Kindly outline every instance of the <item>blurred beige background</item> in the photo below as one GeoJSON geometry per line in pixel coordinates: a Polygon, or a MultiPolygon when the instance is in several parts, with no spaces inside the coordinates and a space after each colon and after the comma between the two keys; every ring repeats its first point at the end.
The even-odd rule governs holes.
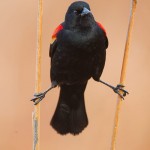
{"type": "MultiPolygon", "coordinates": [[[[0,102],[0,150],[32,150],[32,121],[31,116],[33,108],[33,103],[29,101],[34,92],[35,76],[36,27],[37,22],[37,1],[25,0],[6,0],[0,2],[0,53],[1,51],[0,60],[0,102]]],[[[116,150],[150,150],[150,93],[149,89],[150,79],[150,44],[149,40],[150,30],[149,31],[150,23],[149,17],[150,13],[150,0],[139,0],[138,2],[133,35],[128,66],[126,82],[126,88],[130,94],[123,103],[120,116],[119,131],[116,150]]],[[[48,93],[46,97],[41,104],[41,141],[40,146],[41,150],[57,150],[61,149],[68,150],[109,150],[111,141],[114,116],[116,104],[116,95],[107,87],[90,79],[85,95],[87,112],[89,119],[89,124],[82,134],[75,137],[70,135],[62,136],[58,134],[49,126],[49,122],[53,114],[58,98],[59,89],[57,88],[48,93]]],[[[121,66],[128,23],[130,4],[130,0],[126,0],[122,1],[118,0],[111,1],[99,0],[88,0],[96,20],[100,22],[105,26],[109,40],[109,47],[107,50],[107,62],[101,79],[114,85],[118,84],[119,80],[121,66]]],[[[50,85],[49,72],[50,67],[48,54],[51,35],[56,26],[63,21],[65,13],[72,0],[44,0],[43,25],[43,37],[42,60],[42,91],[50,85]]]]}

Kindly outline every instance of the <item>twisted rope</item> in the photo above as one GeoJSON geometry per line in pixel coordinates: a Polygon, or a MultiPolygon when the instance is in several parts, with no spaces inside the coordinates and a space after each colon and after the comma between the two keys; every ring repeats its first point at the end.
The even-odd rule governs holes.
{"type": "MultiPolygon", "coordinates": [[[[132,5],[130,14],[129,23],[127,35],[126,42],[125,46],[124,55],[122,66],[121,74],[120,79],[120,84],[124,85],[125,80],[126,76],[126,71],[128,59],[129,53],[129,47],[130,45],[132,32],[134,20],[135,12],[136,8],[137,0],[132,0],[132,5]]],[[[114,123],[113,133],[112,137],[111,150],[115,150],[116,148],[117,132],[118,132],[119,120],[120,111],[122,103],[122,100],[120,96],[118,96],[116,109],[114,123]]]]}
{"type": "MultiPolygon", "coordinates": [[[[41,89],[41,57],[42,41],[42,24],[43,8],[43,4],[42,0],[38,0],[38,10],[37,27],[37,42],[36,59],[36,72],[35,89],[35,93],[39,93],[41,89]]],[[[40,143],[39,145],[40,135],[40,103],[34,106],[34,111],[32,112],[33,128],[33,150],[39,150],[39,147],[40,143]]]]}

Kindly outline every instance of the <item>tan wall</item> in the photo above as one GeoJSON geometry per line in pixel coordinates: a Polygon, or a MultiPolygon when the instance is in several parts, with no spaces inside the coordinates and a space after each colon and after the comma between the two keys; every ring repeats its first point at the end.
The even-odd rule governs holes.
{"type": "MultiPolygon", "coordinates": [[[[36,38],[36,31],[37,1],[25,0],[1,1],[0,6],[0,65],[1,72],[0,79],[0,150],[28,150],[32,149],[32,126],[31,113],[33,109],[33,104],[29,101],[34,92],[35,74],[35,60],[36,38]]],[[[136,14],[135,23],[127,72],[126,87],[129,90],[130,94],[123,103],[120,116],[120,121],[117,145],[117,150],[150,150],[150,93],[149,89],[150,79],[150,44],[149,40],[150,30],[149,31],[150,23],[149,19],[150,11],[150,4],[149,0],[139,0],[136,14]]],[[[109,150],[110,147],[114,115],[116,103],[116,95],[108,88],[90,79],[85,95],[86,99],[86,105],[90,124],[81,135],[74,137],[70,135],[64,136],[59,135],[48,125],[55,108],[57,102],[59,89],[57,88],[49,93],[41,104],[41,150],[57,150],[61,149],[66,150],[109,150]]],[[[107,60],[105,69],[101,79],[115,85],[119,82],[120,71],[122,60],[128,22],[130,4],[129,0],[122,1],[118,0],[112,1],[88,0],[91,6],[92,11],[96,19],[102,23],[106,28],[109,40],[109,47],[107,51],[107,60]]],[[[49,58],[48,54],[50,37],[55,27],[63,21],[66,10],[68,6],[72,1],[58,0],[53,1],[49,0],[44,0],[43,37],[42,68],[42,90],[46,89],[50,84],[49,75],[49,58]]]]}

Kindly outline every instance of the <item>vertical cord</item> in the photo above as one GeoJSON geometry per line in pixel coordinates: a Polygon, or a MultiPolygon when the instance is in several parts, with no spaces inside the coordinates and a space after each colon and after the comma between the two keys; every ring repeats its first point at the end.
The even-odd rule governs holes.
{"type": "MultiPolygon", "coordinates": [[[[120,79],[120,84],[124,84],[126,76],[126,71],[128,59],[129,52],[129,48],[130,44],[132,31],[133,27],[135,12],[136,8],[137,0],[132,0],[132,5],[130,14],[129,23],[127,35],[126,42],[125,46],[124,55],[122,66],[121,74],[120,79]]],[[[116,142],[118,129],[119,121],[119,116],[122,102],[122,98],[121,100],[120,96],[118,96],[116,109],[114,123],[113,133],[112,137],[111,150],[116,150],[116,142]]]]}
{"type": "MultiPolygon", "coordinates": [[[[35,93],[39,93],[39,92],[41,89],[41,57],[42,41],[42,19],[43,11],[42,0],[38,0],[38,10],[37,27],[37,42],[36,59],[36,72],[35,89],[35,93]]],[[[34,111],[32,112],[33,130],[33,150],[37,150],[41,149],[39,147],[40,143],[39,145],[40,135],[40,104],[38,104],[34,106],[34,111]]]]}

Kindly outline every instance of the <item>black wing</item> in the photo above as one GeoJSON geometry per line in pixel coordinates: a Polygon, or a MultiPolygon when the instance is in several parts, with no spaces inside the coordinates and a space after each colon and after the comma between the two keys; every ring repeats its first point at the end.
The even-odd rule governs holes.
{"type": "Polygon", "coordinates": [[[49,58],[50,56],[52,61],[52,59],[54,54],[57,48],[57,39],[55,39],[55,41],[51,44],[50,45],[49,54],[49,58]]]}
{"type": "Polygon", "coordinates": [[[105,47],[104,45],[104,50],[100,52],[100,53],[95,56],[95,62],[93,75],[93,79],[97,81],[98,81],[101,76],[105,65],[106,55],[106,50],[108,47],[108,39],[106,35],[105,36],[105,43],[104,41],[105,47]]]}

